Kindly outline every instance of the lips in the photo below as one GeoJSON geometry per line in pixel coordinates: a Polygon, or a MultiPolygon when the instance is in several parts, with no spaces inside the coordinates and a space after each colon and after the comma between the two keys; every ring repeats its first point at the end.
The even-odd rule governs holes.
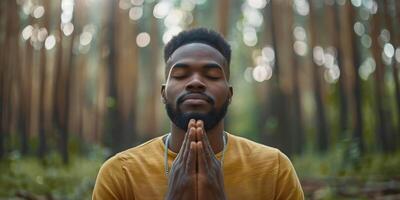
{"type": "Polygon", "coordinates": [[[204,95],[200,94],[189,94],[185,96],[182,99],[183,103],[185,101],[191,100],[189,101],[204,101],[209,102],[209,98],[204,95]]]}
{"type": "Polygon", "coordinates": [[[184,95],[180,98],[178,100],[178,104],[185,102],[197,104],[198,103],[202,103],[206,102],[212,104],[213,102],[213,100],[209,97],[206,95],[199,93],[189,93],[184,95]]]}

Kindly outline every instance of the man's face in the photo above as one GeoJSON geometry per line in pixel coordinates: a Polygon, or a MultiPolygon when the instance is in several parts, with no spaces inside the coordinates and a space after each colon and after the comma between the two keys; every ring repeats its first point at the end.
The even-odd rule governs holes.
{"type": "Polygon", "coordinates": [[[185,130],[190,119],[195,119],[204,121],[206,131],[211,129],[217,125],[225,115],[232,95],[232,88],[229,84],[227,78],[228,67],[225,58],[221,55],[219,51],[208,45],[200,43],[191,43],[179,47],[170,57],[166,64],[167,70],[167,80],[166,84],[162,86],[162,96],[165,102],[167,113],[173,123],[178,127],[185,130]]]}

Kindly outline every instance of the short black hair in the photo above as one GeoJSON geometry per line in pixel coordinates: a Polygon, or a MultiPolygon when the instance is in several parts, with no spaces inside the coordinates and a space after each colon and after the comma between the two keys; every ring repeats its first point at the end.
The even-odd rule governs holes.
{"type": "Polygon", "coordinates": [[[217,50],[223,55],[226,60],[229,68],[231,56],[231,48],[227,41],[220,34],[213,30],[205,28],[194,28],[184,31],[180,32],[180,33],[172,38],[166,45],[164,49],[164,59],[165,63],[166,63],[175,50],[182,46],[186,44],[195,43],[201,43],[209,45],[217,50]]]}

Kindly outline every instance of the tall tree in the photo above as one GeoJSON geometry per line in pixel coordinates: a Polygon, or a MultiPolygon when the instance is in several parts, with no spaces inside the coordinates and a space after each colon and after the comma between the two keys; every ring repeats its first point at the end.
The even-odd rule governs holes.
{"type": "MultiPolygon", "coordinates": [[[[395,46],[397,47],[397,51],[400,51],[399,49],[400,47],[400,25],[400,2],[398,1],[394,1],[396,12],[394,20],[392,20],[392,26],[395,27],[395,33],[396,41],[395,46]]],[[[398,74],[399,73],[400,65],[400,59],[398,58],[397,58],[395,63],[394,66],[396,72],[393,72],[398,74]]],[[[398,133],[397,136],[397,148],[400,148],[400,136],[398,133]]],[[[400,130],[400,122],[398,122],[398,127],[400,130]]],[[[400,115],[400,109],[397,114],[400,115]]],[[[398,105],[398,110],[400,106],[398,105]]],[[[398,104],[399,104],[399,100],[398,99],[398,104]]],[[[400,120],[400,116],[399,115],[399,120],[400,120]]],[[[399,79],[398,77],[397,79],[399,79]]],[[[398,96],[397,98],[399,98],[398,96]]]]}
{"type": "Polygon", "coordinates": [[[357,22],[356,17],[356,10],[352,6],[350,2],[346,2],[345,8],[350,15],[350,22],[352,22],[350,25],[349,30],[352,33],[351,36],[353,55],[354,56],[352,69],[353,73],[353,82],[354,80],[352,91],[354,95],[354,99],[355,113],[353,122],[354,124],[353,140],[355,141],[360,152],[363,153],[365,148],[364,145],[363,129],[362,106],[362,101],[361,81],[358,72],[361,65],[361,58],[358,39],[356,34],[354,33],[352,28],[354,23],[357,22]]]}
{"type": "Polygon", "coordinates": [[[375,94],[377,118],[377,124],[376,137],[380,147],[385,152],[389,151],[389,147],[388,128],[387,124],[388,116],[384,106],[385,93],[384,82],[385,68],[381,58],[381,54],[382,50],[379,44],[379,35],[381,30],[382,18],[381,16],[383,9],[382,5],[378,5],[377,13],[373,15],[372,20],[371,28],[372,46],[372,54],[376,63],[376,71],[374,75],[375,81],[375,94]]]}
{"type": "MultiPolygon", "coordinates": [[[[391,1],[390,3],[388,0],[384,0],[383,7],[384,16],[386,27],[390,34],[390,39],[394,47],[399,47],[400,43],[400,39],[393,28],[397,26],[396,25],[395,12],[393,12],[394,10],[389,8],[392,8],[396,5],[393,5],[391,1]]],[[[392,69],[392,73],[394,84],[396,105],[397,111],[398,127],[400,127],[400,93],[399,72],[395,59],[392,60],[394,60],[393,64],[390,64],[390,65],[392,69]]],[[[398,130],[391,131],[391,133],[398,132],[400,132],[400,128],[396,129],[398,130]]],[[[390,137],[397,137],[393,134],[390,134],[389,138],[390,137]]],[[[396,141],[392,140],[392,143],[396,141]]]]}
{"type": "MultiPolygon", "coordinates": [[[[39,110],[40,110],[39,115],[39,131],[38,135],[39,139],[38,155],[40,159],[44,159],[45,155],[47,151],[47,138],[49,129],[48,122],[49,119],[47,105],[49,104],[48,99],[46,94],[48,84],[47,83],[49,79],[47,75],[47,70],[46,53],[46,49],[43,44],[43,46],[40,51],[40,62],[39,66],[40,80],[39,110]]],[[[51,12],[50,11],[50,4],[49,0],[44,0],[43,5],[45,12],[44,18],[41,23],[43,27],[49,30],[49,21],[51,12]]]]}
{"type": "MultiPolygon", "coordinates": [[[[291,80],[291,84],[290,101],[290,105],[291,109],[290,118],[291,133],[292,137],[293,152],[299,154],[303,152],[303,147],[305,144],[305,139],[303,127],[303,121],[301,105],[300,90],[300,83],[299,79],[300,69],[299,59],[293,47],[290,54],[288,54],[289,65],[292,69],[290,75],[291,80]]],[[[292,2],[290,2],[288,12],[288,21],[291,28],[289,30],[289,46],[293,46],[294,42],[293,34],[294,20],[294,15],[292,7],[292,2]]]]}
{"type": "MultiPolygon", "coordinates": [[[[287,84],[290,80],[286,77],[288,70],[283,68],[289,67],[286,58],[288,52],[290,52],[287,41],[291,34],[285,29],[286,27],[281,26],[281,22],[282,18],[281,13],[291,12],[288,5],[288,1],[271,0],[265,11],[270,13],[271,37],[275,54],[274,75],[271,81],[271,89],[269,94],[272,98],[269,102],[270,114],[266,116],[267,129],[264,134],[263,138],[267,144],[278,147],[288,154],[292,154],[292,141],[287,139],[291,137],[291,133],[288,124],[290,122],[288,114],[289,112],[288,90],[286,89],[291,86],[287,84]],[[271,126],[267,124],[273,124],[271,126]]],[[[287,16],[283,18],[287,19],[287,16]]]]}
{"type": "MultiPolygon", "coordinates": [[[[325,113],[325,109],[323,103],[321,92],[321,73],[320,68],[315,62],[311,62],[313,63],[313,72],[312,76],[314,88],[314,99],[316,103],[316,113],[315,118],[317,126],[317,146],[320,152],[324,152],[328,150],[328,131],[325,113]]],[[[317,33],[317,26],[318,28],[316,11],[314,6],[315,0],[309,0],[310,7],[309,18],[310,43],[311,48],[315,48],[319,39],[317,33]]],[[[314,54],[310,53],[312,61],[313,59],[313,55],[314,54]]]]}
{"type": "MultiPolygon", "coordinates": [[[[142,62],[146,66],[144,66],[142,74],[146,77],[144,81],[147,83],[139,86],[148,88],[144,91],[147,91],[145,103],[145,111],[142,115],[145,120],[143,121],[145,137],[146,139],[153,138],[159,134],[160,128],[160,119],[158,111],[158,106],[160,103],[160,91],[158,67],[160,66],[159,59],[154,59],[160,57],[160,51],[159,44],[160,46],[159,35],[159,30],[158,23],[156,18],[150,14],[151,21],[150,24],[150,37],[151,39],[150,44],[150,48],[144,48],[143,51],[145,52],[147,59],[143,59],[142,62]]],[[[157,4],[152,2],[152,9],[157,4]]]]}
{"type": "MultiPolygon", "coordinates": [[[[5,42],[6,38],[3,36],[4,37],[0,37],[0,160],[4,157],[5,153],[5,144],[4,146],[5,140],[5,136],[6,132],[4,128],[5,124],[3,123],[4,117],[3,99],[4,99],[3,93],[4,89],[4,76],[5,69],[4,71],[5,61],[5,51],[4,53],[5,42]]],[[[4,32],[5,29],[4,24],[6,23],[2,22],[7,20],[6,4],[7,6],[7,1],[1,1],[0,4],[0,25],[1,29],[0,33],[4,32]]]]}
{"type": "MultiPolygon", "coordinates": [[[[77,31],[73,31],[71,35],[67,36],[64,36],[63,32],[59,30],[58,38],[60,38],[60,43],[57,47],[56,52],[56,68],[54,71],[55,75],[54,98],[54,127],[58,140],[57,140],[59,149],[62,159],[65,164],[69,164],[69,152],[68,148],[69,138],[69,134],[68,125],[70,117],[69,115],[70,113],[71,102],[70,102],[72,73],[72,64],[74,59],[73,54],[73,41],[77,31]]],[[[74,17],[73,15],[71,23],[74,24],[74,17]]],[[[61,23],[61,18],[59,18],[58,23],[61,23]]],[[[75,11],[71,14],[74,15],[75,11]]],[[[61,10],[58,11],[61,13],[61,10]]],[[[61,5],[59,8],[61,9],[61,5]]]]}
{"type": "Polygon", "coordinates": [[[137,79],[138,54],[136,45],[133,38],[136,38],[136,24],[131,24],[127,26],[129,19],[125,12],[119,9],[116,1],[110,1],[111,17],[110,15],[108,23],[109,29],[109,40],[108,38],[110,52],[109,57],[109,99],[112,103],[108,110],[108,118],[109,126],[108,133],[112,140],[112,144],[111,145],[113,153],[116,153],[131,146],[134,143],[136,131],[135,116],[136,105],[137,79]]]}
{"type": "Polygon", "coordinates": [[[218,7],[217,12],[218,12],[216,16],[218,16],[218,31],[225,37],[226,37],[228,33],[229,21],[230,17],[229,13],[230,9],[230,0],[222,0],[218,1],[218,7]]]}
{"type": "Polygon", "coordinates": [[[349,130],[349,108],[348,110],[349,104],[348,97],[346,92],[346,88],[348,83],[348,75],[344,59],[346,55],[344,51],[346,44],[342,43],[342,38],[347,36],[342,36],[346,30],[343,27],[341,23],[340,6],[336,2],[335,5],[328,5],[329,12],[332,16],[332,23],[328,22],[325,24],[332,24],[329,31],[332,42],[332,46],[333,45],[337,51],[337,64],[340,70],[340,77],[338,81],[339,103],[339,111],[340,131],[338,137],[340,141],[346,137],[345,133],[349,130]],[[334,33],[336,29],[339,34],[334,33]]]}

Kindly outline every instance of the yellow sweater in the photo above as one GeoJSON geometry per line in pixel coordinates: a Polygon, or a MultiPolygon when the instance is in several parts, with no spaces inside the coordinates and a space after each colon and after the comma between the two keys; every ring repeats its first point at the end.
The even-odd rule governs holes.
{"type": "MultiPolygon", "coordinates": [[[[236,200],[279,199],[284,200],[291,199],[295,200],[304,198],[303,192],[294,168],[288,158],[281,152],[277,149],[253,142],[244,138],[228,134],[228,141],[223,163],[223,169],[225,192],[229,200],[236,200]]],[[[141,145],[119,153],[105,162],[99,171],[93,193],[93,200],[142,200],[149,199],[160,200],[165,198],[168,180],[165,174],[164,161],[164,150],[165,146],[160,136],[141,145]]],[[[169,169],[177,154],[169,150],[168,155],[169,169]]],[[[220,159],[221,153],[215,155],[220,159]]]]}

